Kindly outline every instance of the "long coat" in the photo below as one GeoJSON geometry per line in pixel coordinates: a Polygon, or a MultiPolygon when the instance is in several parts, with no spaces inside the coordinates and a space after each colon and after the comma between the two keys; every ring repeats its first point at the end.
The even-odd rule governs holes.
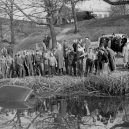
{"type": "Polygon", "coordinates": [[[129,52],[129,50],[126,45],[125,47],[124,45],[123,50],[123,62],[126,63],[128,62],[129,52]]]}
{"type": "Polygon", "coordinates": [[[59,50],[57,50],[55,54],[57,60],[58,68],[58,69],[62,69],[64,66],[64,62],[63,51],[59,50]]]}
{"type": "Polygon", "coordinates": [[[113,71],[116,69],[115,58],[115,53],[112,49],[108,48],[107,50],[108,52],[109,66],[110,70],[113,71]]]}

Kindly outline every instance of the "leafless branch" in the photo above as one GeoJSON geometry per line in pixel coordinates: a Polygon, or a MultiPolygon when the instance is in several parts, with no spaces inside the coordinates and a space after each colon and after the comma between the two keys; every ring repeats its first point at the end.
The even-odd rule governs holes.
{"type": "Polygon", "coordinates": [[[27,14],[15,3],[14,2],[15,7],[22,13],[25,15],[23,16],[25,16],[31,21],[39,25],[50,25],[47,23],[42,23],[44,22],[39,23],[33,19],[27,14]]]}

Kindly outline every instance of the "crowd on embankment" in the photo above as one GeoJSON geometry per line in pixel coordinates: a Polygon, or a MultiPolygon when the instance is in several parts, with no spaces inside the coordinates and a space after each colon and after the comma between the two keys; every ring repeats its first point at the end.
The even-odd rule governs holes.
{"type": "MultiPolygon", "coordinates": [[[[12,58],[11,56],[7,54],[7,52],[6,48],[3,48],[1,52],[0,65],[0,69],[3,76],[3,78],[26,77],[24,76],[38,76],[36,75],[42,76],[51,75],[49,76],[58,75],[64,75],[64,74],[76,76],[86,76],[90,74],[90,73],[97,74],[104,73],[106,67],[106,72],[109,74],[114,71],[116,70],[115,52],[110,48],[108,44],[110,44],[110,40],[109,40],[107,45],[105,46],[104,47],[103,40],[100,40],[99,47],[95,48],[93,48],[89,45],[91,44],[90,39],[86,37],[85,41],[80,38],[81,39],[76,39],[72,42],[71,46],[69,46],[67,41],[63,41],[63,43],[58,42],[56,48],[52,50],[49,50],[46,46],[43,40],[42,47],[38,48],[37,46],[35,50],[24,50],[17,52],[12,58]]],[[[122,51],[123,53],[123,62],[126,67],[127,64],[129,59],[127,47],[127,40],[125,40],[124,43],[122,51]]]]}

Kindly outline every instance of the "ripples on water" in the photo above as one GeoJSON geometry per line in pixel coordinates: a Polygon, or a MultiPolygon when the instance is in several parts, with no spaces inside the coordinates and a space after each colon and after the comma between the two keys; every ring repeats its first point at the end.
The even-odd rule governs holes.
{"type": "MultiPolygon", "coordinates": [[[[43,127],[44,128],[53,128],[58,129],[56,128],[73,129],[78,128],[85,129],[111,129],[109,128],[114,129],[117,127],[129,127],[129,100],[128,98],[124,98],[118,97],[120,98],[112,97],[114,98],[104,97],[87,97],[83,96],[65,97],[58,96],[58,97],[47,99],[49,98],[45,99],[42,100],[33,98],[29,99],[29,103],[33,104],[33,108],[27,110],[23,109],[19,109],[15,110],[13,109],[13,105],[9,104],[8,106],[6,103],[6,108],[1,108],[0,117],[0,128],[9,128],[15,125],[17,129],[20,127],[25,128],[31,123],[30,129],[39,129],[43,127]]],[[[5,105],[0,105],[3,106],[5,105]]]]}

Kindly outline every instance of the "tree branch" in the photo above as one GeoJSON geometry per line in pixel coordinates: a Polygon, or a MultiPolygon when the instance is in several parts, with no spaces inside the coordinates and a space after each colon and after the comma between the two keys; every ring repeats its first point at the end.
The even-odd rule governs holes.
{"type": "Polygon", "coordinates": [[[39,25],[50,25],[47,23],[40,22],[40,23],[31,18],[28,14],[27,14],[15,3],[14,2],[15,7],[22,13],[25,15],[23,16],[25,16],[31,21],[39,25]]]}

